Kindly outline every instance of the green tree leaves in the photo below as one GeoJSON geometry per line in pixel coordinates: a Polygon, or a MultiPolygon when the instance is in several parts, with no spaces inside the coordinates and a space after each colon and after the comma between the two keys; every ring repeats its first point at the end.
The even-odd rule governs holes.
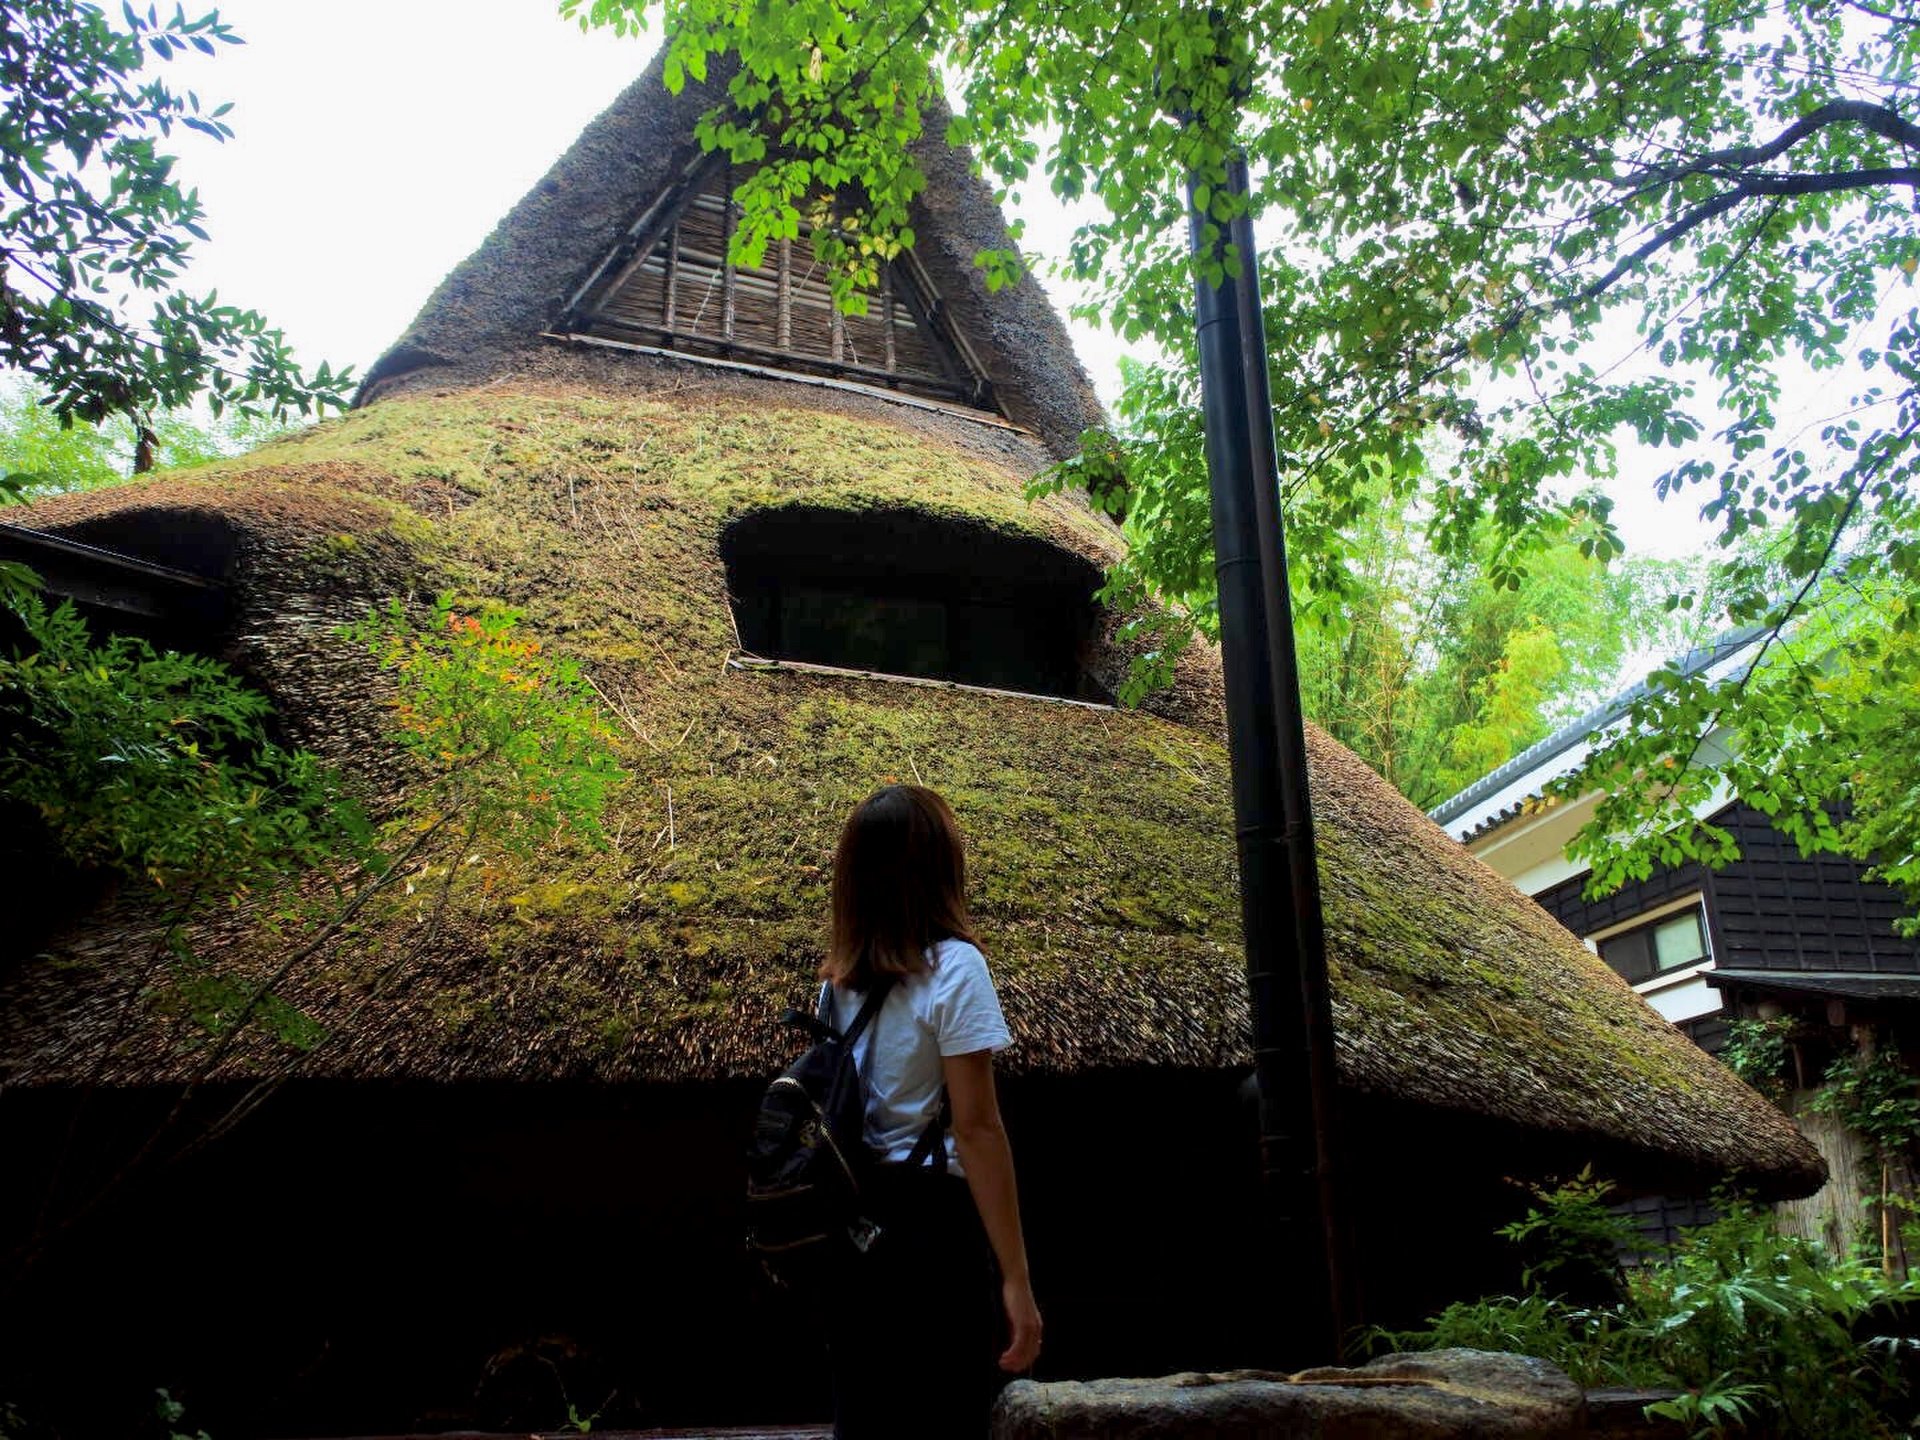
{"type": "Polygon", "coordinates": [[[24,371],[42,385],[62,423],[93,422],[121,413],[146,426],[150,413],[184,408],[202,395],[217,415],[228,406],[281,419],[344,404],[351,376],[325,364],[303,373],[281,333],[255,312],[176,290],[194,240],[206,238],[198,194],[182,186],[160,145],[176,126],[222,140],[230,136],[225,106],[207,106],[146,73],[149,58],[165,61],[188,47],[209,55],[238,39],[213,11],[198,17],[125,3],[116,16],[97,5],[56,0],[0,0],[0,319],[0,366],[24,371]]]}
{"type": "Polygon", "coordinates": [[[1303,699],[1310,717],[1356,751],[1418,805],[1433,806],[1510,758],[1604,696],[1626,655],[1665,642],[1680,631],[1651,600],[1676,578],[1676,566],[1637,561],[1607,565],[1601,533],[1590,525],[1541,538],[1518,569],[1488,533],[1466,556],[1442,557],[1429,546],[1415,511],[1364,501],[1387,488],[1379,482],[1354,492],[1362,508],[1339,521],[1338,566],[1311,581],[1297,565],[1294,598],[1303,699]]]}
{"type": "Polygon", "coordinates": [[[611,747],[611,733],[588,683],[571,661],[544,653],[541,643],[518,632],[519,613],[499,606],[457,609],[452,595],[441,595],[422,624],[416,624],[398,600],[342,633],[365,646],[399,682],[393,706],[396,739],[419,762],[425,781],[409,802],[419,825],[457,819],[471,835],[520,856],[567,833],[593,843],[605,843],[599,820],[609,793],[626,778],[611,747]]]}
{"type": "Polygon", "coordinates": [[[76,864],[120,873],[180,896],[236,898],[321,862],[365,838],[364,826],[311,755],[274,745],[266,733],[268,701],[211,658],[155,649],[143,640],[113,634],[96,644],[69,604],[50,609],[35,595],[17,595],[11,605],[26,633],[27,647],[0,662],[0,712],[7,716],[9,741],[0,752],[0,793],[37,811],[55,843],[76,864]]]}
{"type": "Polygon", "coordinates": [[[215,1039],[210,1066],[253,1020],[299,1052],[321,1044],[328,1034],[277,992],[288,979],[349,929],[370,901],[403,880],[422,879],[437,857],[441,896],[477,858],[527,855],[561,841],[605,843],[599,822],[608,796],[625,779],[586,681],[518,631],[516,614],[493,606],[462,613],[444,596],[419,625],[399,603],[371,614],[345,636],[366,646],[396,678],[394,739],[415,762],[414,785],[376,825],[339,774],[271,738],[269,701],[217,659],[163,650],[124,634],[94,638],[70,604],[49,609],[23,578],[0,575],[0,597],[18,620],[25,641],[0,664],[0,798],[30,807],[55,846],[77,867],[122,876],[157,892],[162,928],[154,959],[166,963],[176,1004],[215,1039]],[[201,955],[188,942],[189,927],[216,901],[247,904],[287,945],[263,978],[254,959],[201,955]]]}
{"type": "Polygon", "coordinates": [[[1502,1234],[1534,1244],[1552,1261],[1589,1261],[1613,1270],[1619,1293],[1605,1303],[1582,1303],[1569,1293],[1567,1269],[1538,1264],[1528,1273],[1526,1294],[1453,1303],[1419,1330],[1375,1333],[1375,1343],[1408,1349],[1456,1347],[1508,1349],[1549,1359],[1585,1387],[1680,1388],[1679,1397],[1648,1407],[1648,1413],[1680,1421],[1696,1436],[1763,1434],[1846,1437],[1859,1440],[1904,1433],[1911,1401],[1904,1362],[1914,1343],[1903,1336],[1878,1333],[1882,1319],[1913,1298],[1914,1281],[1890,1275],[1861,1254],[1832,1255],[1807,1240],[1780,1234],[1773,1215],[1720,1197],[1721,1218],[1687,1231],[1666,1252],[1649,1256],[1623,1276],[1613,1258],[1624,1235],[1619,1218],[1602,1204],[1607,1188],[1583,1176],[1555,1190],[1535,1192],[1541,1204],[1502,1234]]]}
{"type": "Polygon", "coordinates": [[[95,425],[63,426],[42,392],[28,384],[0,382],[0,506],[127,480],[144,435],[153,463],[162,468],[197,464],[249,449],[284,428],[273,421],[232,411],[208,424],[178,413],[156,414],[144,428],[119,415],[95,425]]]}

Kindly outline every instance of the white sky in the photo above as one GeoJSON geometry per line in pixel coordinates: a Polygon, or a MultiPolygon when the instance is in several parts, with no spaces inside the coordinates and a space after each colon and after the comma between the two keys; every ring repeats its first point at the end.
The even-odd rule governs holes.
{"type": "MultiPolygon", "coordinates": [[[[622,40],[603,30],[588,35],[558,18],[555,0],[335,0],[319,5],[272,0],[225,0],[220,13],[248,43],[175,62],[168,74],[207,102],[232,101],[233,140],[217,145],[185,131],[174,139],[182,179],[201,190],[210,235],[187,282],[264,313],[284,329],[302,360],[351,364],[361,373],[399,335],[436,286],[642,68],[657,41],[653,34],[622,40]]],[[[1633,552],[1669,556],[1696,551],[1706,532],[1679,506],[1657,504],[1649,486],[1666,457],[1647,457],[1617,489],[1618,517],[1633,552]]],[[[1105,400],[1117,394],[1119,345],[1111,336],[1074,323],[1075,345],[1105,400]]],[[[1062,250],[1071,222],[1051,196],[1030,193],[1022,210],[1030,250],[1062,250]]]]}

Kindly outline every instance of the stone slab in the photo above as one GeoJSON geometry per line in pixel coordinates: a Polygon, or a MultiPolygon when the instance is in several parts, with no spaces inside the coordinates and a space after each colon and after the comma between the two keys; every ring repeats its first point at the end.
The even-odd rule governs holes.
{"type": "Polygon", "coordinates": [[[1448,1350],[1385,1356],[1357,1369],[1324,1368],[1288,1375],[1271,1372],[1184,1373],[1155,1379],[1110,1379],[1079,1382],[1017,1382],[1006,1390],[994,1412],[993,1440],[1578,1440],[1586,1434],[1584,1394],[1561,1371],[1541,1359],[1491,1352],[1448,1350]]]}

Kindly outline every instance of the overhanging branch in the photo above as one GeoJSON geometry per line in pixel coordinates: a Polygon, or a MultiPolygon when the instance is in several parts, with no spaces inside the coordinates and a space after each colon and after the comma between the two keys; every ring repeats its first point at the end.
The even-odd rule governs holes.
{"type": "Polygon", "coordinates": [[[1854,125],[1909,149],[1920,149],[1920,129],[1887,106],[1856,100],[1835,100],[1822,105],[1800,118],[1770,141],[1758,145],[1740,146],[1704,153],[1683,166],[1634,166],[1620,184],[1640,187],[1648,177],[1672,181],[1693,174],[1739,174],[1769,163],[1812,135],[1838,125],[1854,125]]]}
{"type": "Polygon", "coordinates": [[[1608,271],[1554,308],[1567,308],[1597,297],[1630,272],[1704,223],[1750,199],[1764,197],[1790,197],[1895,186],[1920,187],[1920,167],[1887,167],[1827,173],[1797,173],[1749,176],[1733,188],[1694,207],[1617,261],[1608,271]]]}

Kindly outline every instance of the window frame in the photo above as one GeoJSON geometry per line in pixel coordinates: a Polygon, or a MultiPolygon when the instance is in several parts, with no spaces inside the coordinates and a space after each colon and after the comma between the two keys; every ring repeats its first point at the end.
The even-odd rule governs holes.
{"type": "Polygon", "coordinates": [[[1636,914],[1628,919],[1587,935],[1586,942],[1608,968],[1637,990],[1664,987],[1711,968],[1715,960],[1713,933],[1704,893],[1695,891],[1636,914]],[[1688,914],[1696,921],[1702,950],[1697,955],[1670,965],[1660,966],[1655,935],[1660,928],[1688,914]],[[1606,947],[1624,938],[1646,936],[1646,953],[1652,965],[1647,973],[1636,978],[1626,974],[1606,957],[1606,947]]]}
{"type": "Polygon", "coordinates": [[[1100,571],[1093,560],[1041,534],[1013,535],[911,506],[864,512],[801,504],[759,508],[734,518],[722,533],[720,550],[736,647],[728,661],[738,669],[784,669],[880,679],[1111,710],[1113,693],[1099,672],[1111,618],[1097,600],[1100,571]],[[920,628],[938,641],[934,658],[914,657],[912,626],[891,637],[883,617],[889,605],[921,610],[920,628]],[[834,644],[870,606],[881,620],[879,648],[834,644]],[[803,644],[789,628],[797,613],[788,602],[824,602],[803,644]],[[950,556],[984,545],[973,564],[959,564],[950,556]],[[1023,638],[1008,640],[999,627],[1021,625],[1023,638]]]}

